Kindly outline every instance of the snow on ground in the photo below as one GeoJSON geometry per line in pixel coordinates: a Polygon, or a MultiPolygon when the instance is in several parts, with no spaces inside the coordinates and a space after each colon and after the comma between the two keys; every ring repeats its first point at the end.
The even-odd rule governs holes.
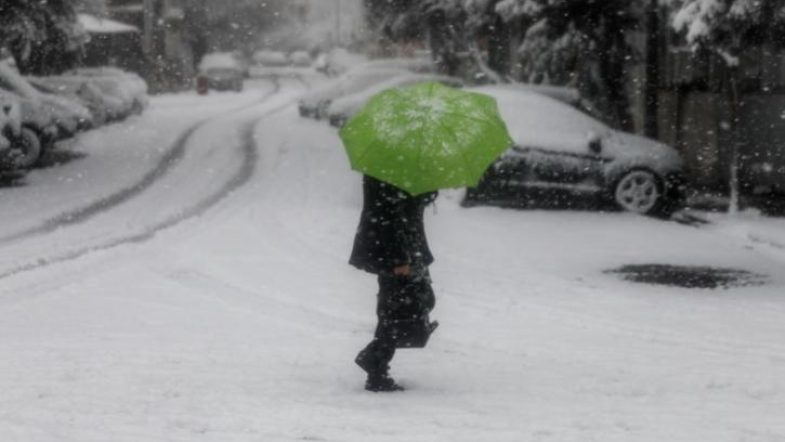
{"type": "MultiPolygon", "coordinates": [[[[223,184],[199,185],[204,169],[220,159],[214,180],[225,183],[250,163],[252,173],[206,209],[145,237],[2,277],[0,287],[0,441],[467,441],[785,441],[785,385],[784,256],[738,232],[782,231],[783,220],[718,218],[711,226],[696,228],[629,215],[563,211],[523,211],[458,207],[459,191],[444,192],[425,222],[437,260],[432,269],[438,300],[433,316],[442,324],[425,351],[401,350],[393,362],[393,373],[409,390],[389,395],[364,392],[362,373],[351,360],[372,334],[375,280],[346,265],[361,204],[360,177],[350,170],[335,132],[323,123],[298,118],[293,98],[305,88],[290,81],[261,105],[211,121],[204,140],[189,141],[187,158],[161,182],[84,223],[0,244],[4,252],[47,254],[44,244],[58,250],[99,237],[132,231],[174,202],[172,195],[183,195],[182,211],[223,184]],[[769,285],[713,291],[636,285],[604,273],[609,268],[638,263],[687,264],[733,267],[769,275],[769,285]],[[222,145],[232,154],[213,156],[219,134],[242,134],[254,122],[255,155],[243,157],[245,138],[235,136],[222,145]],[[169,179],[180,186],[174,193],[163,192],[169,179]]],[[[112,155],[81,140],[77,149],[89,149],[90,157],[71,164],[98,180],[112,155]]],[[[67,197],[81,190],[49,182],[64,168],[35,174],[26,190],[67,197]]],[[[133,134],[171,141],[175,134],[162,135],[168,123],[110,127],[125,144],[133,134]]],[[[156,161],[139,162],[117,178],[133,181],[156,161]]],[[[155,155],[155,144],[139,143],[140,155],[155,155]]],[[[30,217],[49,215],[28,207],[30,217]]],[[[215,103],[212,115],[229,111],[215,103]]]]}

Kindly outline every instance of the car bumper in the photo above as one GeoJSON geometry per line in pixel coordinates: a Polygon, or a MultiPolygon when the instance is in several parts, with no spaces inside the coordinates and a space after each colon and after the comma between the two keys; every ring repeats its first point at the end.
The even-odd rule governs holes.
{"type": "Polygon", "coordinates": [[[345,115],[331,115],[329,118],[329,122],[331,126],[338,128],[341,128],[347,123],[348,119],[345,115]]]}
{"type": "Polygon", "coordinates": [[[300,104],[298,108],[299,109],[299,113],[302,117],[311,118],[316,118],[317,116],[318,110],[314,107],[309,106],[301,104],[300,104]]]}
{"type": "Polygon", "coordinates": [[[235,80],[208,80],[208,88],[219,91],[229,90],[233,90],[238,88],[241,83],[240,79],[235,80]]]}

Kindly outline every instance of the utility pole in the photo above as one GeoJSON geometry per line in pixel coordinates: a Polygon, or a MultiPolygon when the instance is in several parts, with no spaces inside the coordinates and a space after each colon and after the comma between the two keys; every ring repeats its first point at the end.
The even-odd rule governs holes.
{"type": "Polygon", "coordinates": [[[646,82],[644,88],[645,114],[644,125],[644,131],[646,136],[657,139],[659,132],[658,115],[659,107],[660,59],[659,61],[660,26],[658,0],[649,0],[646,10],[646,47],[645,66],[646,82]]]}
{"type": "Polygon", "coordinates": [[[149,56],[153,53],[154,32],[155,18],[155,0],[143,0],[143,36],[142,40],[144,52],[149,56]]]}

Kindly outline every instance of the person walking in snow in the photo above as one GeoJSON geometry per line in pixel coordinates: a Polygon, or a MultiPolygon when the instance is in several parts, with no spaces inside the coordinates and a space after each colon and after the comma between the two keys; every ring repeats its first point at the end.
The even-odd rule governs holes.
{"type": "Polygon", "coordinates": [[[430,321],[429,314],[435,303],[428,267],[434,261],[424,231],[423,216],[425,207],[436,199],[438,193],[434,192],[413,196],[394,186],[364,174],[363,183],[364,203],[349,263],[360,269],[377,275],[379,286],[377,297],[377,313],[378,321],[373,340],[357,355],[355,362],[368,374],[364,389],[376,392],[399,391],[404,389],[389,376],[389,364],[398,348],[424,347],[430,335],[439,323],[430,321]]]}

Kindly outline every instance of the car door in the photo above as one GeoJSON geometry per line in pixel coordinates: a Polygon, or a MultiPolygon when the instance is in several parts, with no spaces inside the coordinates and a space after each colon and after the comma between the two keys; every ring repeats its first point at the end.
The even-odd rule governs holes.
{"type": "Polygon", "coordinates": [[[602,166],[604,162],[602,157],[593,153],[581,154],[539,147],[515,147],[520,156],[520,160],[516,166],[516,178],[525,186],[543,188],[559,188],[577,191],[597,191],[600,187],[600,179],[602,175],[602,166]]]}

